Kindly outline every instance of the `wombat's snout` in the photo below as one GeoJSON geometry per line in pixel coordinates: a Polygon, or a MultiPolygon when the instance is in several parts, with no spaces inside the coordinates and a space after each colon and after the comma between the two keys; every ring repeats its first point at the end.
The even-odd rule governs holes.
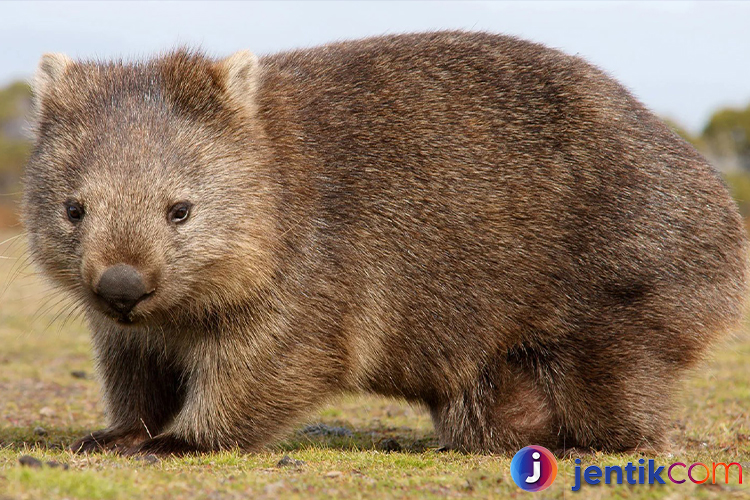
{"type": "Polygon", "coordinates": [[[149,295],[141,273],[132,266],[125,264],[117,264],[108,268],[101,276],[95,288],[95,293],[114,311],[124,316],[128,314],[135,306],[139,302],[149,295]]]}

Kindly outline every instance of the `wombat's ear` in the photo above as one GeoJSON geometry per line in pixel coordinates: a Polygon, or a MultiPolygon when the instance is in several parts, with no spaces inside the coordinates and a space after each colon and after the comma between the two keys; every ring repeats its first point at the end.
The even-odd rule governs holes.
{"type": "Polygon", "coordinates": [[[45,98],[49,95],[50,91],[65,73],[69,66],[73,65],[73,60],[64,54],[44,54],[39,62],[34,79],[31,83],[31,87],[33,99],[33,108],[35,120],[39,120],[45,98]]]}
{"type": "Polygon", "coordinates": [[[45,96],[48,95],[50,90],[72,64],[73,60],[63,54],[55,53],[46,53],[41,58],[32,84],[35,103],[35,107],[39,108],[45,96]]]}
{"type": "Polygon", "coordinates": [[[220,61],[219,66],[224,76],[226,89],[229,96],[234,101],[250,108],[253,109],[254,96],[258,83],[258,77],[259,69],[257,56],[248,51],[240,51],[220,61]]]}

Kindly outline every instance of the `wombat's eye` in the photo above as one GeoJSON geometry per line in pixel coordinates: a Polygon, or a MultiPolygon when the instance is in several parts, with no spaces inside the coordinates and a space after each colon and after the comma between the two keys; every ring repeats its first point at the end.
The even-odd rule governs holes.
{"type": "Polygon", "coordinates": [[[192,205],[190,202],[185,201],[174,204],[170,209],[168,215],[168,220],[173,223],[180,223],[184,222],[188,219],[192,205]]]}
{"type": "Polygon", "coordinates": [[[84,211],[83,206],[79,203],[75,201],[67,201],[65,204],[65,210],[68,218],[71,222],[76,223],[80,222],[84,215],[84,211]]]}

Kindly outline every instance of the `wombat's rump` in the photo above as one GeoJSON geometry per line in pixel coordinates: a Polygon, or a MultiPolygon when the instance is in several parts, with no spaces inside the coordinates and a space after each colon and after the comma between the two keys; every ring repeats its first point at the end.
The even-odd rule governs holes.
{"type": "Polygon", "coordinates": [[[741,315],[746,276],[745,235],[738,211],[712,166],[615,82],[579,58],[514,38],[481,33],[439,32],[374,38],[257,58],[244,51],[220,61],[182,50],[143,63],[75,62],[57,54],[43,57],[37,79],[38,140],[26,174],[25,221],[35,262],[86,307],[109,417],[109,427],[80,440],[75,449],[118,448],[127,452],[172,453],[235,447],[258,450],[333,395],[347,391],[368,391],[426,404],[442,444],[464,450],[498,453],[530,444],[622,450],[664,446],[665,411],[676,381],[718,335],[734,327],[741,315]]]}

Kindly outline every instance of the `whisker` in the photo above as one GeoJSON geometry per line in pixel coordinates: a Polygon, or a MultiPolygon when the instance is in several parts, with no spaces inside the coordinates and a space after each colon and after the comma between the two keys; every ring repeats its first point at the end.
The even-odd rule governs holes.
{"type": "Polygon", "coordinates": [[[13,236],[1,242],[0,241],[0,245],[2,245],[6,243],[17,239],[23,236],[27,233],[23,233],[23,232],[15,236],[13,236]]]}
{"type": "Polygon", "coordinates": [[[46,315],[57,306],[67,300],[67,297],[61,296],[55,301],[51,298],[41,306],[44,310],[38,310],[32,317],[29,327],[32,327],[36,321],[46,315]],[[52,302],[52,304],[49,303],[52,302]]]}
{"type": "Polygon", "coordinates": [[[75,303],[68,313],[65,318],[61,324],[58,328],[58,334],[61,333],[64,328],[68,323],[71,319],[71,317],[77,317],[81,311],[81,308],[84,306],[80,303],[75,303]]]}
{"type": "MultiPolygon", "coordinates": [[[[47,331],[69,308],[70,307],[64,307],[52,318],[44,329],[43,331],[47,331]]],[[[61,330],[58,330],[58,335],[60,331],[61,330]]]]}
{"type": "Polygon", "coordinates": [[[22,259],[16,260],[10,271],[10,277],[3,290],[0,294],[0,298],[6,293],[11,284],[12,284],[29,261],[30,257],[29,254],[22,259]]]}

